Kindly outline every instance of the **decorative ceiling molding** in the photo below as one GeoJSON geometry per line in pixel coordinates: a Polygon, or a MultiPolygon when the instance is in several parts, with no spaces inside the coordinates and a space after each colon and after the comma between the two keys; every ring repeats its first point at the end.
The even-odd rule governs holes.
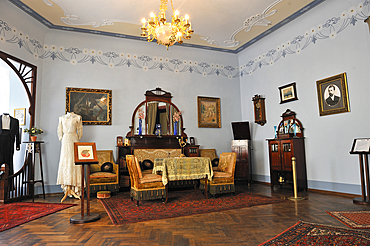
{"type": "Polygon", "coordinates": [[[115,19],[108,19],[104,20],[101,22],[92,22],[80,23],[76,23],[80,18],[79,16],[72,14],[71,13],[65,6],[56,0],[43,0],[43,2],[47,5],[51,7],[55,5],[52,4],[54,3],[57,5],[62,9],[64,13],[64,17],[60,18],[63,23],[67,25],[76,26],[88,26],[97,27],[109,25],[114,25],[114,22],[124,22],[123,20],[115,19]]]}
{"type": "MultiPolygon", "coordinates": [[[[111,18],[102,17],[98,21],[85,20],[82,15],[76,15],[74,10],[61,0],[44,0],[40,1],[28,0],[7,0],[37,20],[48,28],[58,30],[62,30],[74,32],[85,33],[128,39],[147,42],[145,38],[131,33],[127,33],[112,31],[116,25],[111,24],[119,22],[125,24],[130,22],[126,20],[124,21],[118,17],[113,19],[111,18]],[[46,8],[50,7],[50,11],[46,12],[49,14],[58,12],[58,22],[53,22],[45,15],[41,14],[35,6],[42,5],[46,8]],[[100,30],[93,30],[97,27],[100,30]],[[61,2],[64,6],[60,6],[61,2]]],[[[272,25],[268,25],[268,27],[264,32],[260,33],[243,44],[244,40],[236,40],[235,38],[238,32],[251,28],[256,25],[266,25],[266,21],[262,19],[262,15],[253,16],[247,19],[243,22],[243,26],[236,31],[231,35],[230,39],[225,41],[224,46],[210,44],[214,41],[210,37],[204,38],[208,43],[198,37],[198,41],[193,43],[192,42],[180,45],[188,47],[236,54],[273,32],[326,0],[301,0],[310,2],[303,7],[292,14],[279,21],[273,21],[272,25]],[[235,48],[236,42],[240,43],[235,48]]],[[[267,9],[262,13],[266,14],[265,18],[272,15],[272,10],[269,14],[267,9]]],[[[280,14],[279,5],[277,8],[279,12],[274,17],[274,19],[280,14]]],[[[252,28],[248,35],[252,33],[257,29],[252,28]]],[[[274,0],[268,0],[274,3],[269,6],[276,6],[275,4],[274,0]]],[[[285,1],[282,4],[289,2],[285,1]]]]}
{"type": "Polygon", "coordinates": [[[227,40],[223,41],[224,45],[220,45],[217,41],[209,39],[211,38],[209,37],[201,37],[201,39],[206,41],[210,44],[213,44],[222,47],[229,47],[227,48],[239,46],[240,42],[235,39],[235,37],[239,32],[243,31],[247,32],[251,30],[253,26],[258,25],[263,26],[267,26],[272,24],[272,22],[266,19],[268,17],[273,15],[278,11],[273,9],[270,13],[269,11],[279,3],[283,1],[284,0],[277,0],[265,9],[261,14],[257,14],[248,18],[243,22],[243,26],[236,30],[231,36],[229,40],[227,40]]]}

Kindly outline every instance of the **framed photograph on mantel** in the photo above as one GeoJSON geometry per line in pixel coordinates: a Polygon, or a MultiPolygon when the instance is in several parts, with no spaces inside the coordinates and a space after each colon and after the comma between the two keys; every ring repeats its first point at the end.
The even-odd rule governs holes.
{"type": "Polygon", "coordinates": [[[346,73],[344,73],[316,81],[318,97],[319,111],[320,116],[322,116],[339,113],[350,112],[349,104],[348,91],[347,86],[346,73]]]}
{"type": "Polygon", "coordinates": [[[294,82],[280,87],[278,88],[280,93],[280,104],[290,102],[296,100],[298,100],[296,88],[296,83],[294,82]]]}
{"type": "Polygon", "coordinates": [[[66,87],[66,112],[73,112],[81,116],[84,125],[112,125],[112,90],[93,89],[75,88],[70,88],[66,87]]]}
{"type": "Polygon", "coordinates": [[[198,127],[213,128],[221,128],[220,106],[220,98],[202,97],[198,96],[198,127]]]}

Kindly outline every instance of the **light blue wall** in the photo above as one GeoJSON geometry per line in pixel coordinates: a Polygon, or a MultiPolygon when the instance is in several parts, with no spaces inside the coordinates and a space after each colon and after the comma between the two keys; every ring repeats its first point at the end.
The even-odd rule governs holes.
{"type": "Polygon", "coordinates": [[[313,42],[308,41],[306,48],[300,40],[300,54],[287,54],[278,58],[278,52],[273,55],[274,65],[256,65],[259,61],[269,59],[269,52],[284,43],[291,42],[291,53],[296,53],[296,45],[293,40],[301,35],[305,38],[305,32],[324,24],[333,17],[338,17],[350,8],[364,2],[359,0],[338,1],[327,0],[309,12],[236,55],[186,48],[181,46],[171,47],[169,51],[156,44],[84,34],[49,30],[42,25],[8,2],[0,2],[0,20],[5,21],[9,26],[26,31],[30,38],[39,41],[41,45],[47,44],[49,50],[36,49],[37,60],[32,53],[35,47],[28,49],[10,41],[0,41],[0,50],[18,57],[38,66],[38,85],[37,92],[36,125],[44,128],[45,132],[41,137],[45,142],[45,173],[48,192],[61,191],[56,182],[60,145],[56,133],[58,117],[64,114],[65,104],[65,87],[109,89],[113,90],[113,126],[84,126],[84,135],[81,141],[95,141],[99,149],[114,149],[116,136],[126,134],[131,123],[131,113],[138,103],[144,100],[144,94],[146,90],[160,87],[172,93],[174,102],[184,113],[184,124],[188,136],[196,136],[196,142],[204,148],[216,148],[219,153],[230,150],[231,130],[229,122],[243,120],[253,122],[253,106],[251,100],[254,94],[260,94],[266,97],[267,124],[263,126],[251,124],[253,143],[253,172],[255,180],[269,182],[269,166],[268,151],[266,139],[273,138],[273,126],[278,124],[281,114],[288,108],[296,112],[305,129],[307,171],[309,188],[360,194],[358,158],[349,154],[353,139],[359,137],[368,137],[367,122],[369,118],[365,104],[370,85],[366,82],[369,77],[368,67],[369,61],[369,28],[358,15],[355,23],[350,22],[342,27],[341,23],[332,26],[337,33],[334,39],[324,38],[330,33],[323,27],[324,36],[313,42]],[[316,87],[316,80],[347,72],[350,107],[352,112],[319,117],[316,87]],[[198,128],[196,96],[220,97],[221,101],[222,129],[198,128]],[[280,105],[278,87],[292,82],[297,82],[298,101],[280,105]],[[106,55],[93,62],[83,52],[86,47],[87,53],[92,49],[106,53],[111,51],[119,56],[110,60],[106,55]],[[191,62],[197,70],[191,70],[184,64],[177,66],[171,62],[159,64],[159,59],[191,62]],[[239,66],[243,73],[242,77],[229,79],[228,76],[237,77],[238,71],[231,68],[239,66]],[[70,48],[77,48],[82,51],[74,57],[68,52],[70,48]],[[253,71],[249,76],[249,64],[256,59],[251,66],[253,71]],[[75,65],[70,64],[73,58],[80,62],[75,65]],[[108,66],[109,62],[115,63],[114,69],[108,66]],[[50,51],[52,47],[59,49],[62,45],[62,50],[50,51]],[[203,76],[202,67],[207,75],[203,76]],[[211,71],[220,72],[219,76],[211,71]],[[153,59],[147,63],[143,60],[153,59]],[[118,62],[124,61],[123,66],[118,62]]]}
{"type": "MultiPolygon", "coordinates": [[[[230,143],[232,136],[230,121],[241,121],[240,92],[240,86],[237,69],[238,65],[237,55],[176,46],[172,47],[167,51],[165,47],[152,43],[134,41],[130,40],[61,31],[48,30],[18,9],[9,3],[1,3],[0,18],[12,27],[29,25],[28,28],[20,27],[24,30],[29,30],[29,36],[39,41],[43,46],[48,45],[47,49],[38,49],[32,54],[24,47],[20,47],[15,43],[7,41],[0,43],[1,50],[26,60],[31,59],[31,63],[38,65],[42,70],[38,77],[36,126],[44,128],[45,133],[40,136],[45,142],[43,149],[44,174],[48,192],[58,192],[62,190],[56,184],[60,149],[61,145],[57,137],[58,117],[65,113],[65,88],[70,87],[104,89],[112,90],[112,126],[84,126],[82,141],[86,142],[95,141],[99,150],[115,150],[116,136],[125,136],[129,129],[133,111],[137,105],[145,99],[145,91],[159,87],[172,93],[174,103],[183,113],[185,131],[189,136],[194,136],[202,148],[216,148],[218,153],[230,151],[230,143]],[[221,128],[198,128],[197,115],[197,96],[203,96],[221,98],[221,128]],[[106,53],[92,61],[84,52],[86,48],[87,53],[93,49],[106,53]],[[113,52],[119,56],[111,59],[107,56],[107,52],[113,52]],[[77,49],[83,52],[73,56],[70,48],[77,49]],[[14,13],[9,16],[2,6],[14,13]],[[115,63],[114,69],[110,67],[109,63],[115,63]],[[72,66],[73,61],[78,63],[72,66]],[[33,27],[37,30],[34,34],[33,27]],[[39,34],[37,29],[42,29],[39,34]],[[147,63],[143,60],[149,59],[147,63]]],[[[6,33],[7,40],[11,38],[11,33],[6,33]]]]}
{"type": "MultiPolygon", "coordinates": [[[[309,40],[303,35],[313,27],[318,32],[317,27],[326,23],[334,17],[338,17],[353,6],[357,7],[362,1],[358,0],[342,1],[327,0],[322,4],[253,45],[239,54],[239,66],[243,67],[245,72],[241,80],[241,102],[243,119],[252,121],[253,117],[251,98],[256,94],[262,94],[266,99],[266,110],[267,122],[266,126],[253,125],[253,138],[254,142],[253,161],[253,173],[256,180],[270,182],[268,148],[266,139],[274,138],[273,127],[280,122],[282,113],[288,108],[296,112],[305,129],[305,137],[308,184],[308,188],[360,194],[360,183],[358,157],[349,154],[354,138],[369,137],[368,122],[370,118],[366,104],[370,85],[367,81],[369,77],[369,26],[362,20],[366,18],[358,14],[353,26],[352,19],[340,20],[332,26],[331,31],[339,32],[333,39],[322,36],[313,44],[311,34],[309,40]],[[316,81],[325,78],[345,72],[347,73],[350,108],[351,112],[319,117],[316,81]],[[288,41],[292,43],[289,47],[292,52],[280,57],[277,51],[272,57],[274,65],[267,65],[271,58],[266,56],[260,60],[267,61],[266,65],[259,66],[249,75],[248,62],[263,55],[283,44],[287,45],[288,41]],[[280,104],[278,87],[295,82],[297,86],[298,101],[280,104]],[[303,37],[302,41],[298,41],[300,54],[296,52],[298,46],[293,42],[299,35],[303,37]],[[307,41],[308,46],[302,49],[307,41]]],[[[323,26],[321,33],[327,36],[331,33],[323,26]]],[[[362,11],[368,13],[368,7],[362,11]]],[[[251,67],[256,68],[256,63],[251,67]]],[[[315,37],[320,37],[318,33],[315,37]]]]}

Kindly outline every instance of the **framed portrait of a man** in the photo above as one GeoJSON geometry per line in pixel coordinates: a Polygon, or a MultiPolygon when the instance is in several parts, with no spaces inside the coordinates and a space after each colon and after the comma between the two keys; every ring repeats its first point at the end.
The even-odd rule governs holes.
{"type": "Polygon", "coordinates": [[[346,73],[341,74],[337,75],[327,78],[320,80],[316,81],[317,87],[318,98],[319,110],[320,116],[322,116],[339,113],[350,112],[348,94],[347,84],[346,73]]]}

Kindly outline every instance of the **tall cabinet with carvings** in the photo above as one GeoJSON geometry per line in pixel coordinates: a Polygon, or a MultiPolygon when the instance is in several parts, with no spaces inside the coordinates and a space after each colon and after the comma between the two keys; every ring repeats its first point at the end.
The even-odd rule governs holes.
{"type": "Polygon", "coordinates": [[[292,185],[293,189],[293,180],[292,157],[296,157],[296,164],[297,184],[298,190],[307,189],[306,159],[305,156],[305,148],[303,131],[304,129],[300,121],[295,117],[296,113],[288,109],[281,115],[282,119],[276,129],[276,134],[274,139],[267,139],[269,151],[270,169],[271,189],[276,185],[292,185]]]}

